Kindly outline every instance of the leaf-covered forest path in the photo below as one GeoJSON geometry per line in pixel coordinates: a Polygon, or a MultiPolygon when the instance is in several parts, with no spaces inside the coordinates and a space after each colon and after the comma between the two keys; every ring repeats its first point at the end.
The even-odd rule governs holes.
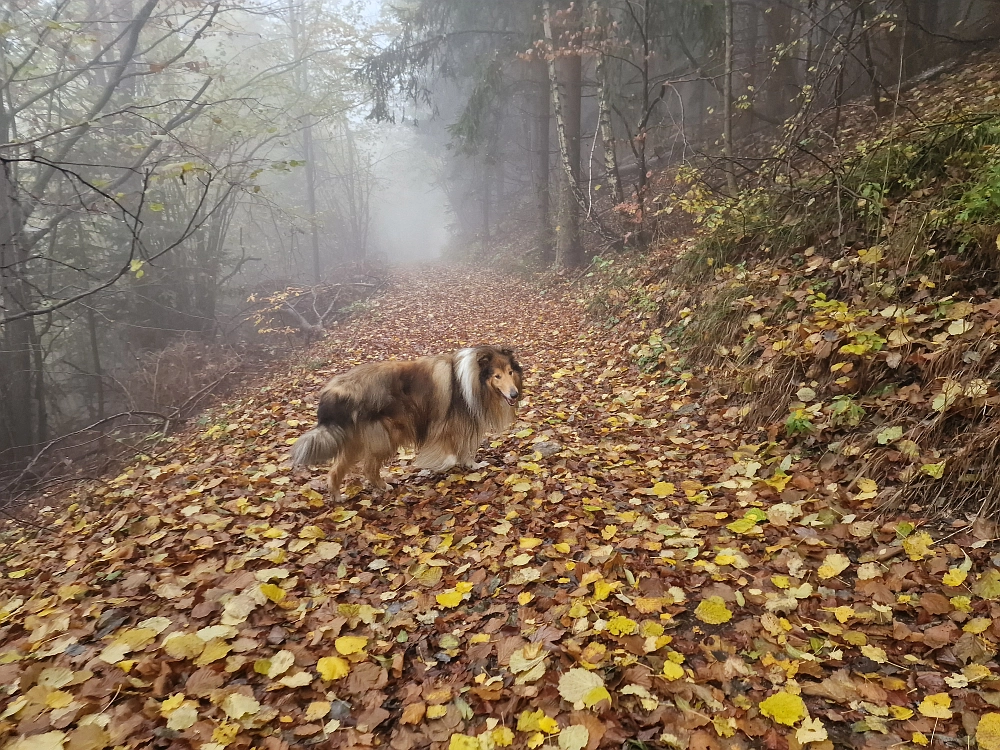
{"type": "Polygon", "coordinates": [[[210,410],[166,451],[101,482],[83,483],[43,518],[51,533],[11,526],[0,537],[0,747],[93,749],[106,747],[277,748],[304,746],[481,749],[551,746],[569,750],[621,747],[627,741],[682,748],[882,747],[935,744],[979,731],[981,747],[1000,747],[1000,680],[993,657],[1000,634],[1000,579],[979,526],[939,540],[907,523],[866,521],[864,490],[825,482],[818,459],[772,460],[766,444],[747,445],[724,398],[699,402],[696,382],[684,374],[667,381],[640,374],[629,359],[627,337],[585,319],[580,289],[540,290],[510,277],[434,267],[397,272],[391,290],[288,368],[210,410]],[[330,376],[362,361],[436,353],[479,342],[512,345],[525,368],[527,397],[512,430],[483,447],[476,470],[443,476],[420,474],[405,457],[386,468],[393,488],[377,499],[351,474],[341,508],[324,504],[324,472],[288,469],[287,446],[314,421],[315,393],[330,376]]]}

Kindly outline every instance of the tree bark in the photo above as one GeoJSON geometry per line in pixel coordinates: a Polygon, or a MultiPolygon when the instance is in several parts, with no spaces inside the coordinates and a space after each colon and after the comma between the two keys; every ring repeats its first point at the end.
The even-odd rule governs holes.
{"type": "Polygon", "coordinates": [[[608,79],[607,60],[606,56],[601,51],[598,55],[596,75],[599,88],[599,122],[604,155],[604,165],[606,173],[606,180],[610,183],[615,204],[620,204],[624,202],[625,198],[618,166],[611,116],[610,84],[608,79]]]}
{"type": "Polygon", "coordinates": [[[551,47],[548,63],[550,84],[562,170],[560,176],[558,223],[556,230],[556,265],[565,268],[574,268],[582,265],[582,250],[579,233],[579,212],[585,200],[579,187],[580,149],[581,60],[578,54],[561,55],[557,64],[555,55],[557,51],[554,39],[549,1],[543,2],[543,24],[545,36],[551,47]]]}
{"type": "Polygon", "coordinates": [[[556,247],[557,262],[561,267],[574,268],[582,265],[583,257],[580,235],[580,207],[574,193],[579,190],[580,175],[581,141],[582,60],[578,54],[573,54],[560,59],[562,85],[565,98],[562,114],[562,127],[565,143],[563,183],[560,191],[561,215],[556,247]]]}
{"type": "Polygon", "coordinates": [[[534,124],[535,135],[533,175],[534,179],[538,242],[542,263],[548,267],[554,260],[554,250],[550,222],[550,152],[551,101],[548,75],[544,61],[539,61],[536,65],[536,80],[534,124]]]}
{"type": "Polygon", "coordinates": [[[726,178],[728,191],[731,196],[735,196],[737,191],[737,184],[734,170],[733,117],[733,74],[734,52],[734,33],[733,0],[725,0],[724,12],[725,16],[725,51],[723,87],[723,115],[724,129],[723,138],[726,161],[726,178]]]}
{"type": "MultiPolygon", "coordinates": [[[[0,433],[0,448],[14,448],[14,460],[27,454],[35,439],[34,418],[32,405],[34,317],[26,317],[6,322],[0,329],[0,412],[3,429],[0,433]]],[[[9,316],[31,309],[30,290],[23,275],[27,258],[24,248],[18,241],[24,227],[25,217],[15,186],[10,177],[10,165],[4,161],[0,170],[0,303],[9,316]]]]}
{"type": "Polygon", "coordinates": [[[95,385],[95,393],[97,401],[97,410],[96,415],[98,419],[104,419],[106,415],[106,410],[102,363],[100,356],[100,351],[95,310],[91,304],[87,308],[87,317],[90,339],[92,363],[95,385]]]}

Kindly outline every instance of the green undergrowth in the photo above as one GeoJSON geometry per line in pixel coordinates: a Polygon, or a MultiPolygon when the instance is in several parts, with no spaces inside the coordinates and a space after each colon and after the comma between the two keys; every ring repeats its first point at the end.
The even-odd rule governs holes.
{"type": "Polygon", "coordinates": [[[1000,418],[1000,336],[1000,114],[977,113],[858,143],[851,153],[789,183],[751,189],[725,205],[699,187],[696,174],[681,175],[673,204],[699,216],[702,227],[674,259],[630,288],[628,273],[607,274],[600,294],[620,304],[608,308],[617,320],[642,319],[632,351],[638,366],[663,379],[685,377],[701,385],[703,402],[723,406],[719,417],[761,431],[761,439],[805,461],[818,463],[874,507],[919,506],[924,513],[988,513],[1000,507],[1000,418]]]}

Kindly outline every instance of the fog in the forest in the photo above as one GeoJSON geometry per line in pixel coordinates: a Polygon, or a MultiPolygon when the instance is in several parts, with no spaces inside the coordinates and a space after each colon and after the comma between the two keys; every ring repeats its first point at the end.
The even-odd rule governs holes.
{"type": "Polygon", "coordinates": [[[571,274],[600,255],[651,247],[674,220],[678,191],[695,189],[703,201],[799,177],[791,163],[822,148],[837,150],[858,110],[883,121],[893,116],[897,92],[987,47],[998,36],[992,0],[598,0],[586,3],[551,0],[414,0],[400,4],[370,0],[131,0],[12,0],[4,5],[0,46],[0,471],[42,476],[40,455],[81,462],[103,460],[114,437],[156,434],[194,417],[227,380],[327,335],[392,281],[391,263],[434,259],[529,273],[555,268],[571,274]]]}

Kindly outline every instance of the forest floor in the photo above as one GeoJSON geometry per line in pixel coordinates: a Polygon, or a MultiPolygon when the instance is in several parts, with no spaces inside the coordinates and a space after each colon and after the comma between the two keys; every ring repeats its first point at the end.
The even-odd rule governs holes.
{"type": "Polygon", "coordinates": [[[276,748],[308,746],[477,749],[543,747],[812,748],[967,747],[1000,748],[1000,671],[993,659],[1000,633],[1000,575],[990,558],[993,533],[984,524],[929,531],[904,518],[870,518],[865,487],[827,482],[819,462],[791,463],[764,481],[757,473],[770,460],[728,414],[725,398],[699,402],[683,379],[667,384],[634,368],[623,332],[586,319],[581,288],[533,286],[511,277],[435,267],[397,271],[390,291],[282,371],[209,410],[162,454],[137,461],[116,477],[79,484],[37,518],[46,530],[20,524],[0,531],[0,746],[25,750],[121,747],[276,748]],[[342,507],[325,504],[324,472],[289,469],[287,447],[314,422],[316,392],[330,376],[362,361],[434,353],[477,343],[513,345],[525,370],[527,395],[515,425],[480,451],[481,468],[447,476],[427,476],[405,457],[387,467],[392,489],[377,498],[352,475],[342,507]]]}

